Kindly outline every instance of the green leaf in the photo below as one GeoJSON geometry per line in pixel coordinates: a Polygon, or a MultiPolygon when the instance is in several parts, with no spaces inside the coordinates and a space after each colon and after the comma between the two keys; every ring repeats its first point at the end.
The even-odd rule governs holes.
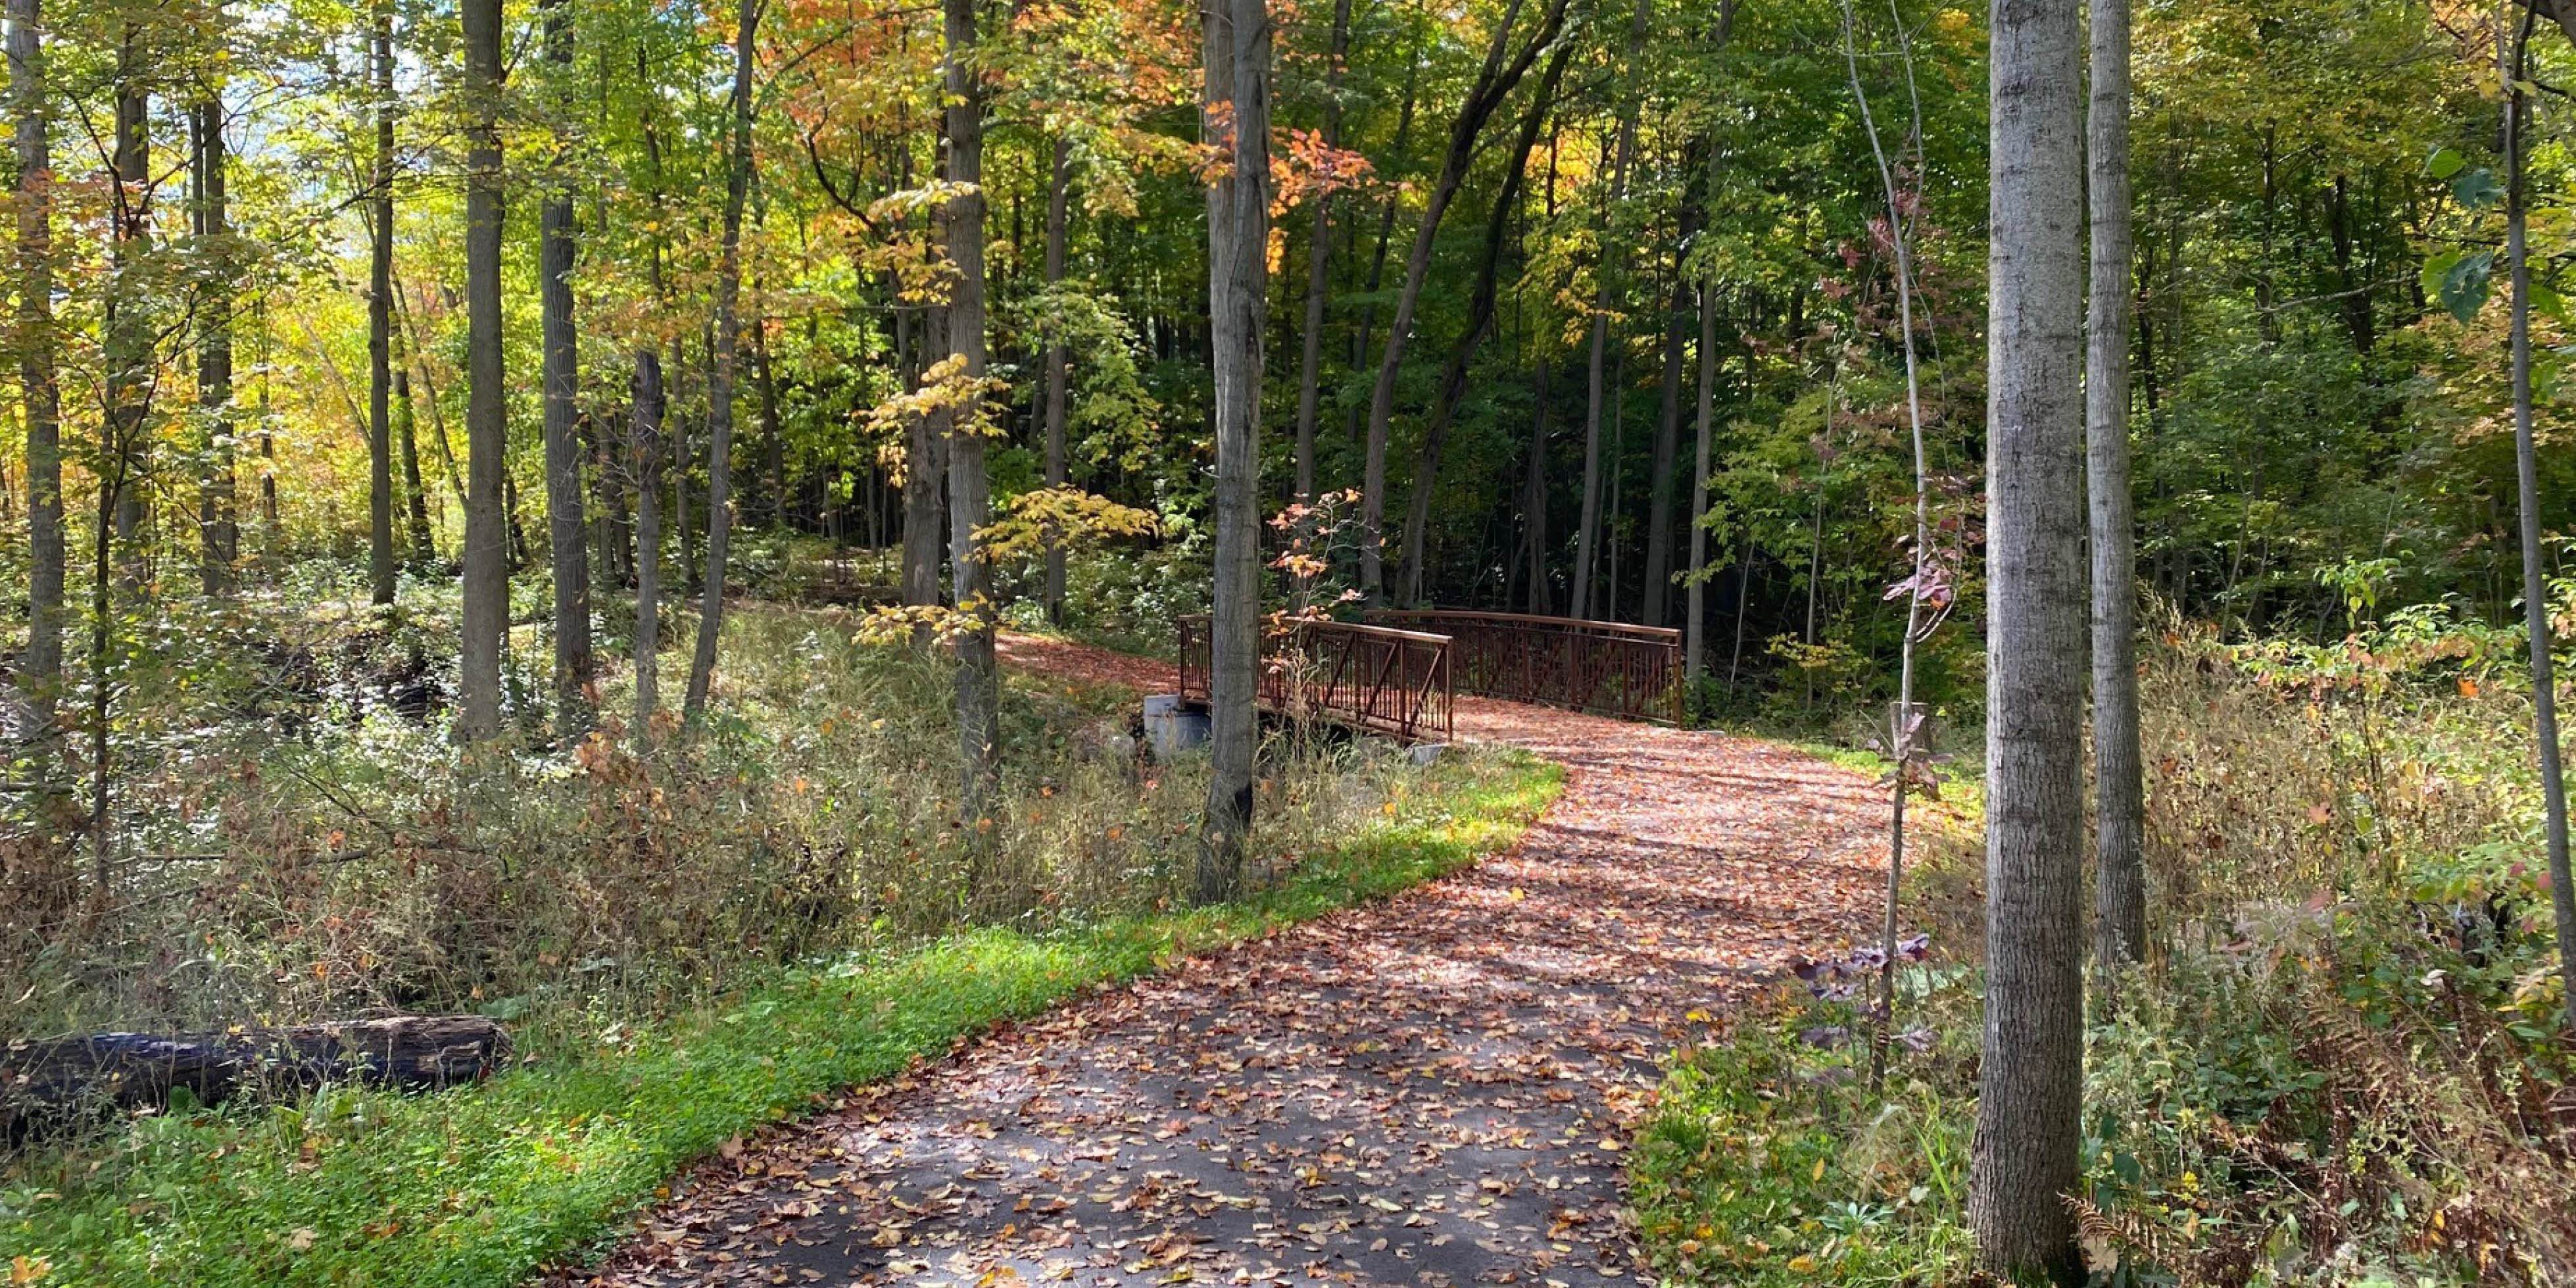
{"type": "Polygon", "coordinates": [[[2529,284],[2529,302],[2533,313],[2552,318],[2564,324],[2568,321],[2567,305],[2563,296],[2548,285],[2535,281],[2529,284]]]}
{"type": "Polygon", "coordinates": [[[2455,149],[2437,145],[2427,158],[2425,169],[2429,176],[2436,179],[2448,179],[2461,170],[2466,163],[2465,157],[2455,149]]]}
{"type": "Polygon", "coordinates": [[[2450,252],[2427,264],[2426,278],[2443,306],[2464,325],[2474,320],[2488,298],[2495,252],[2490,249],[2472,253],[2450,252]]]}
{"type": "Polygon", "coordinates": [[[2460,173],[2451,186],[2455,196],[2463,205],[2473,208],[2482,208],[2496,204],[2503,198],[2504,190],[2490,170],[2482,167],[2460,173]]]}

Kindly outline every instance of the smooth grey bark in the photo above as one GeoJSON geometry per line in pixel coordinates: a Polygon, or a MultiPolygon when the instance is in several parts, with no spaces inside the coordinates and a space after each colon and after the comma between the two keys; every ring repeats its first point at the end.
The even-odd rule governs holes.
{"type": "Polygon", "coordinates": [[[2096,793],[2096,958],[2106,965],[2143,958],[2147,936],[2143,833],[2143,783],[2135,633],[2135,554],[2129,435],[2132,246],[2129,114],[2131,95],[2129,0],[2090,0],[2090,101],[2087,125],[2091,246],[2087,365],[2087,472],[2090,514],[2093,734],[2096,793]]]}
{"type": "Polygon", "coordinates": [[[2531,21],[2526,17],[2506,65],[2507,258],[2510,283],[2511,339],[2520,544],[2524,608],[2538,763],[2544,794],[2545,843],[2565,999],[2564,1024],[2576,1032],[2576,882],[2571,882],[2566,794],[2555,700],[2553,662],[2539,510],[2530,331],[2530,280],[2527,225],[2528,189],[2525,134],[2531,109],[2520,85],[2529,77],[2525,63],[2531,21]]]}
{"type": "Polygon", "coordinates": [[[220,99],[211,96],[191,106],[193,199],[190,214],[195,253],[209,265],[211,282],[205,296],[197,301],[196,378],[201,434],[196,525],[202,591],[211,597],[229,591],[234,566],[235,494],[232,459],[233,321],[232,275],[224,265],[231,255],[226,183],[227,153],[220,99]]]}
{"type": "MultiPolygon", "coordinates": [[[[1624,95],[1613,154],[1612,173],[1602,216],[1605,245],[1598,265],[1589,343],[1584,465],[1569,615],[1581,619],[1593,612],[1592,578],[1601,517],[1601,430],[1606,398],[1608,333],[1613,274],[1609,267],[1606,243],[1612,210],[1623,198],[1635,142],[1640,105],[1637,95],[1624,95]]],[[[1650,14],[1650,0],[1635,0],[1625,63],[1632,70],[1639,65],[1650,14]]]]}
{"type": "Polygon", "coordinates": [[[1969,1216],[1981,1256],[1999,1275],[2083,1282],[2066,1197],[2077,1179],[2083,1060],[2083,716],[2087,581],[2083,555],[2082,415],[2083,226],[2081,12],[2075,5],[2038,0],[1996,0],[1991,26],[1989,323],[1987,990],[1969,1216]]]}
{"type": "Polygon", "coordinates": [[[1260,422],[1266,307],[1272,33],[1266,0],[1211,0],[1203,21],[1204,90],[1203,138],[1219,147],[1229,162],[1208,189],[1211,339],[1215,390],[1217,475],[1213,505],[1216,525],[1210,651],[1211,771],[1196,872],[1195,897],[1201,903],[1219,902],[1238,894],[1253,816],[1260,636],[1260,422]]]}
{"type": "Polygon", "coordinates": [[[659,708],[658,672],[660,597],[662,428],[665,410],[665,396],[658,351],[648,346],[635,351],[631,390],[631,417],[629,447],[637,488],[636,513],[636,622],[634,640],[634,739],[639,750],[650,745],[653,735],[653,718],[659,708]]]}
{"type": "MultiPolygon", "coordinates": [[[[1321,351],[1325,321],[1330,260],[1331,192],[1316,193],[1309,242],[1294,462],[1294,496],[1299,503],[1310,503],[1315,493],[1315,428],[1319,409],[1321,351]]],[[[1343,117],[1340,91],[1346,63],[1352,0],[1336,0],[1326,69],[1323,141],[1330,148],[1340,147],[1343,117]]]]}
{"type": "Polygon", "coordinates": [[[1551,57],[1527,109],[1503,183],[1490,210],[1477,278],[1472,291],[1467,328],[1455,343],[1444,368],[1433,413],[1425,427],[1417,455],[1397,581],[1404,604],[1422,605],[1430,503],[1447,431],[1464,396],[1474,355],[1495,329],[1501,265],[1510,216],[1519,203],[1529,159],[1548,116],[1574,45],[1567,41],[1551,57]]]}
{"type": "Polygon", "coordinates": [[[732,513],[730,500],[733,409],[738,351],[738,317],[741,276],[741,233],[750,180],[755,42],[763,0],[740,0],[737,9],[726,182],[710,359],[707,536],[695,648],[683,706],[683,727],[694,728],[702,719],[717,658],[723,614],[732,513]]]}
{"type": "MultiPolygon", "coordinates": [[[[552,591],[554,688],[559,731],[570,736],[587,728],[591,720],[586,692],[593,668],[587,526],[580,465],[577,338],[571,278],[578,249],[572,190],[560,175],[553,177],[540,210],[539,277],[540,281],[542,430],[552,591]]],[[[570,77],[573,54],[573,16],[563,0],[543,0],[544,55],[558,77],[570,77]]]]}
{"type": "MultiPolygon", "coordinates": [[[[958,661],[955,692],[961,751],[960,820],[981,835],[998,807],[999,721],[996,622],[999,606],[993,594],[992,571],[976,533],[990,522],[990,483],[987,471],[984,416],[969,414],[950,418],[948,441],[950,551],[954,607],[967,617],[954,643],[958,661]]],[[[982,185],[983,137],[987,107],[981,82],[971,65],[979,40],[978,0],[943,0],[948,141],[947,178],[957,191],[944,208],[946,251],[956,277],[947,311],[949,352],[962,363],[962,377],[977,386],[978,403],[987,370],[986,197],[982,185]]]]}
{"type": "MultiPolygon", "coordinates": [[[[1716,292],[1713,286],[1703,283],[1699,290],[1695,449],[1690,505],[1685,600],[1685,691],[1695,695],[1705,668],[1705,582],[1707,530],[1702,522],[1707,512],[1716,374],[1716,292]]],[[[1712,163],[1718,154],[1712,147],[1712,163]]]]}
{"type": "Polygon", "coordinates": [[[369,182],[370,268],[368,302],[369,399],[368,403],[370,576],[371,602],[382,607],[396,602],[397,566],[394,544],[393,454],[393,336],[391,286],[395,228],[392,186],[395,138],[391,4],[378,2],[370,15],[371,73],[369,111],[375,148],[369,182]]]}
{"type": "Polygon", "coordinates": [[[1497,24],[1482,67],[1453,122],[1442,169],[1429,194],[1406,265],[1373,388],[1364,450],[1360,547],[1360,590],[1372,605],[1384,600],[1383,542],[1386,463],[1396,384],[1443,217],[1468,175],[1483,128],[1547,45],[1554,41],[1563,24],[1569,0],[1554,0],[1517,56],[1510,53],[1510,36],[1523,0],[1512,0],[1497,24]]]}
{"type": "Polygon", "coordinates": [[[467,475],[462,571],[459,735],[466,740],[490,739],[500,731],[500,671],[506,624],[510,551],[504,509],[507,433],[501,269],[504,180],[498,118],[503,74],[501,0],[461,0],[467,97],[472,109],[467,124],[465,227],[467,342],[467,475]]]}
{"type": "MultiPolygon", "coordinates": [[[[1051,487],[1062,486],[1068,479],[1067,440],[1068,353],[1060,327],[1048,337],[1043,356],[1044,383],[1043,398],[1045,482],[1051,487]]],[[[1052,148],[1044,255],[1045,284],[1052,290],[1062,286],[1067,256],[1070,159],[1070,142],[1059,135],[1052,148]]],[[[1061,623],[1066,584],[1066,557],[1062,546],[1051,546],[1046,553],[1042,604],[1048,622],[1061,623]]]]}
{"type": "Polygon", "coordinates": [[[50,118],[41,0],[8,0],[8,50],[16,177],[17,284],[16,335],[25,427],[27,507],[30,549],[29,640],[19,665],[17,684],[40,716],[39,727],[49,728],[60,697],[66,561],[61,473],[60,396],[56,365],[51,272],[53,183],[48,132],[50,118]]]}

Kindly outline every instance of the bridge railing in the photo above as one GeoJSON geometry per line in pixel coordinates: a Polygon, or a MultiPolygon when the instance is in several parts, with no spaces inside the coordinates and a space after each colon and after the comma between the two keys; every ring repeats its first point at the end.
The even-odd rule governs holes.
{"type": "Polygon", "coordinates": [[[1680,630],[1547,616],[1446,610],[1380,610],[1370,614],[1371,621],[1450,636],[1457,687],[1471,694],[1676,725],[1684,716],[1680,630]]]}
{"type": "MultiPolygon", "coordinates": [[[[1403,741],[1449,741],[1454,735],[1452,640],[1439,634],[1368,624],[1321,620],[1265,627],[1257,701],[1265,709],[1293,719],[1326,721],[1386,734],[1403,741]]],[[[1179,619],[1181,696],[1201,703],[1209,700],[1209,618],[1197,614],[1179,619]]]]}

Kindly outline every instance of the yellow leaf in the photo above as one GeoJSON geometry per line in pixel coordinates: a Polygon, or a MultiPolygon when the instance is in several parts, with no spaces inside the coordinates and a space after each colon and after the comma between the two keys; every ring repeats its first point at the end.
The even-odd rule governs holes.
{"type": "Polygon", "coordinates": [[[1802,1254],[1788,1262],[1787,1268],[1794,1273],[1806,1274],[1815,1272],[1818,1268],[1818,1264],[1814,1256],[1807,1254],[1802,1254]]]}

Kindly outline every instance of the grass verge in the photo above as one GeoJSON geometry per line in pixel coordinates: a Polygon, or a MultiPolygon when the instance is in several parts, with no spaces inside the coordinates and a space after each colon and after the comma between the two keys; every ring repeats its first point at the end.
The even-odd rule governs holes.
{"type": "Polygon", "coordinates": [[[608,1023],[590,1049],[514,1070],[481,1086],[423,1098],[339,1087],[290,1108],[166,1114],[138,1120],[69,1184],[0,1190],[0,1276],[47,1285],[498,1285],[595,1246],[682,1166],[743,1132],[794,1115],[837,1088],[886,1077],[967,1035],[1160,965],[1419,884],[1511,843],[1557,793],[1561,772],[1518,752],[1445,758],[1362,835],[1307,860],[1278,888],[1225,907],[1099,920],[1037,934],[995,929],[961,932],[910,952],[785,969],[722,1007],[651,1027],[608,1023]]]}

